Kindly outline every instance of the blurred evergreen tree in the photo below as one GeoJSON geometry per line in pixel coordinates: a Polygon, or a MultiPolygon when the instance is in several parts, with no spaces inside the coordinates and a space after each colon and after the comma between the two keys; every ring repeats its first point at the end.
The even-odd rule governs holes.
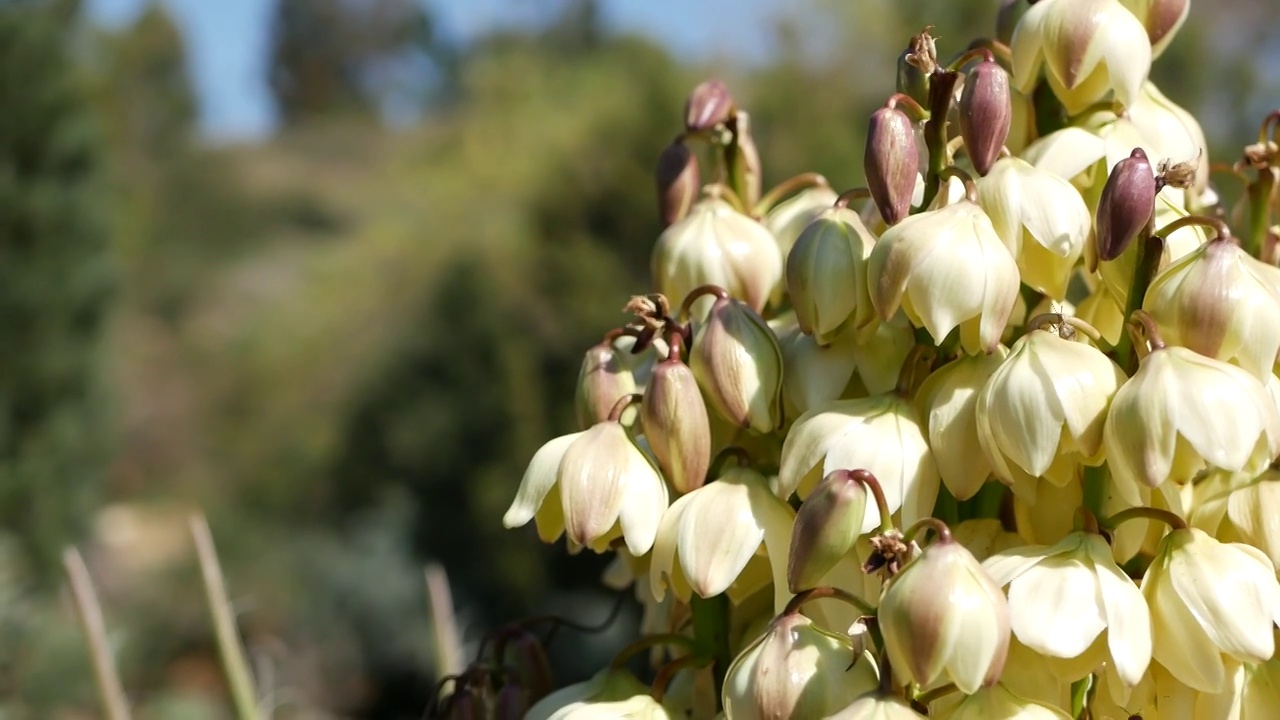
{"type": "Polygon", "coordinates": [[[112,292],[114,275],[105,215],[107,199],[101,173],[104,148],[87,88],[70,59],[65,23],[45,4],[11,2],[0,5],[0,151],[0,525],[22,539],[42,570],[53,568],[60,548],[80,529],[92,497],[103,481],[110,438],[99,376],[99,341],[112,292]]]}
{"type": "Polygon", "coordinates": [[[383,113],[412,112],[422,109],[429,89],[422,80],[434,72],[437,85],[447,79],[452,57],[424,6],[415,0],[279,0],[273,22],[270,84],[276,100],[280,117],[286,125],[335,113],[376,116],[383,113]]]}

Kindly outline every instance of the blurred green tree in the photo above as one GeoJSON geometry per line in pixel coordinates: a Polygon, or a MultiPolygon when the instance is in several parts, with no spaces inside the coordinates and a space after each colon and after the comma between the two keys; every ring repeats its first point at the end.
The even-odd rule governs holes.
{"type": "Polygon", "coordinates": [[[93,496],[102,484],[111,439],[102,389],[99,344],[114,284],[102,170],[104,147],[87,87],[70,58],[65,23],[44,4],[11,2],[0,5],[0,119],[0,525],[22,539],[42,569],[53,568],[59,549],[80,529],[93,496]]]}
{"type": "Polygon", "coordinates": [[[279,0],[273,22],[271,74],[269,78],[281,120],[287,125],[329,114],[377,115],[420,111],[428,93],[423,80],[434,71],[437,82],[447,77],[452,57],[424,6],[414,0],[367,0],[359,3],[346,0],[279,0]]]}

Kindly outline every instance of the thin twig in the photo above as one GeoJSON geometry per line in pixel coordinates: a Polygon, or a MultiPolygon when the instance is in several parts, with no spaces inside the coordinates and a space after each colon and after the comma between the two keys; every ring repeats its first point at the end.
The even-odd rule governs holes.
{"type": "Polygon", "coordinates": [[[240,720],[260,720],[261,716],[257,702],[257,696],[244,648],[239,635],[233,611],[227,596],[224,579],[207,519],[201,513],[190,518],[190,527],[197,554],[218,645],[233,702],[240,720]]]}
{"type": "Polygon", "coordinates": [[[76,611],[88,648],[105,715],[108,720],[130,720],[131,715],[128,700],[123,688],[108,642],[102,610],[90,576],[81,554],[75,548],[67,548],[63,555],[63,563],[68,577],[76,611]]]}

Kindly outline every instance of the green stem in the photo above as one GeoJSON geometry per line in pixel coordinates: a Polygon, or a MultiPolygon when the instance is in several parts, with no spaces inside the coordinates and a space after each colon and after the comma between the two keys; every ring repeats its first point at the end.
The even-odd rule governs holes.
{"type": "Polygon", "coordinates": [[[1096,517],[1102,517],[1106,493],[1107,476],[1102,466],[1085,466],[1083,473],[1083,505],[1096,517]]]}
{"type": "Polygon", "coordinates": [[[258,720],[261,716],[257,703],[257,696],[245,651],[239,635],[233,611],[226,592],[225,583],[208,523],[204,515],[196,515],[190,519],[190,526],[214,627],[216,638],[233,702],[239,720],[258,720]]]}
{"type": "Polygon", "coordinates": [[[1226,239],[1233,239],[1229,226],[1221,219],[1212,217],[1195,215],[1188,215],[1176,219],[1156,230],[1154,234],[1162,238],[1166,238],[1171,234],[1182,228],[1193,226],[1207,227],[1215,230],[1217,238],[1226,239]]]}
{"type": "Polygon", "coordinates": [[[63,560],[70,586],[75,611],[85,638],[105,717],[109,720],[128,720],[131,716],[128,700],[123,688],[108,642],[102,610],[88,570],[80,553],[72,547],[64,552],[63,560]]]}
{"type": "Polygon", "coordinates": [[[1134,507],[1122,511],[1099,521],[1100,525],[1110,529],[1114,529],[1124,522],[1139,519],[1153,520],[1167,524],[1174,530],[1187,529],[1187,524],[1185,520],[1171,511],[1150,507],[1134,507]]]}
{"type": "Polygon", "coordinates": [[[723,594],[704,599],[694,593],[690,603],[695,641],[699,654],[712,659],[716,698],[720,697],[728,667],[732,661],[733,655],[729,645],[729,602],[727,596],[723,594]]]}
{"type": "Polygon", "coordinates": [[[813,172],[807,172],[789,178],[776,185],[765,194],[756,205],[754,209],[756,216],[762,216],[766,214],[779,202],[787,196],[805,189],[821,187],[829,187],[829,183],[823,175],[813,172]]]}
{"type": "Polygon", "coordinates": [[[950,529],[943,521],[933,517],[926,517],[919,520],[906,530],[903,537],[903,541],[909,545],[914,540],[915,536],[923,530],[929,529],[933,529],[937,535],[936,543],[943,544],[948,543],[953,541],[950,529]]]}
{"type": "Polygon", "coordinates": [[[824,599],[835,599],[855,607],[867,616],[875,616],[877,609],[866,601],[847,591],[833,587],[818,587],[801,591],[790,600],[781,615],[793,615],[799,612],[803,605],[813,601],[824,599]]]}
{"type": "Polygon", "coordinates": [[[990,48],[983,46],[979,46],[970,48],[959,56],[946,67],[950,71],[960,71],[969,61],[980,58],[984,61],[995,62],[995,57],[993,52],[990,48]]]}
{"type": "Polygon", "coordinates": [[[667,633],[644,636],[629,644],[616,654],[610,664],[611,668],[617,670],[624,669],[632,657],[639,653],[660,645],[672,645],[685,650],[691,654],[698,654],[699,647],[697,642],[694,638],[676,633],[667,633]]]}
{"type": "Polygon", "coordinates": [[[1271,224],[1271,212],[1270,199],[1276,181],[1270,168],[1259,171],[1257,179],[1248,186],[1248,231],[1241,246],[1251,257],[1260,258],[1266,236],[1271,224]]]}
{"type": "Polygon", "coordinates": [[[926,706],[935,701],[941,698],[954,693],[959,690],[953,683],[949,683],[918,695],[915,698],[916,702],[920,703],[926,706]]]}
{"type": "MultiPolygon", "coordinates": [[[[1135,249],[1137,254],[1134,273],[1128,293],[1124,315],[1126,319],[1132,317],[1133,313],[1141,308],[1147,290],[1158,269],[1164,245],[1160,236],[1151,234],[1144,230],[1136,240],[1135,249]]],[[[1139,358],[1129,333],[1123,333],[1116,347],[1116,360],[1129,377],[1137,370],[1139,358]]]]}
{"type": "Polygon", "coordinates": [[[946,124],[959,74],[953,71],[939,70],[931,74],[929,92],[929,118],[924,129],[924,137],[929,156],[929,164],[921,207],[926,208],[931,204],[939,191],[941,184],[941,173],[950,163],[947,154],[947,139],[946,124]]]}

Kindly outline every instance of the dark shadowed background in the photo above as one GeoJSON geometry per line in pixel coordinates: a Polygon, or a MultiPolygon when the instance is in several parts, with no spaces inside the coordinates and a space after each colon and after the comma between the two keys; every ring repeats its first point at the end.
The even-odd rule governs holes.
{"type": "MultiPolygon", "coordinates": [[[[92,675],[64,593],[58,556],[68,543],[84,550],[101,594],[114,649],[138,718],[219,718],[230,716],[185,524],[196,509],[207,511],[262,688],[278,703],[276,717],[420,717],[440,673],[422,573],[428,562],[447,570],[467,650],[490,626],[550,611],[588,621],[606,616],[614,600],[598,583],[606,559],[539,545],[531,528],[506,532],[499,522],[530,456],[544,440],[574,429],[571,399],[581,353],[619,320],[628,294],[647,291],[648,254],[659,233],[650,168],[680,125],[682,98],[703,77],[722,76],[753,118],[768,183],[814,169],[842,188],[859,184],[865,118],[893,90],[893,62],[909,36],[930,22],[945,55],[994,28],[995,0],[834,0],[683,3],[574,0],[225,0],[0,0],[0,717],[87,718],[97,714],[92,675]]],[[[1269,0],[1194,0],[1191,19],[1153,74],[1167,95],[1201,118],[1214,160],[1233,161],[1265,110],[1280,104],[1280,41],[1269,0]]],[[[589,638],[564,632],[551,648],[560,683],[585,678],[628,638],[637,616],[628,605],[613,631],[589,638]]]]}

